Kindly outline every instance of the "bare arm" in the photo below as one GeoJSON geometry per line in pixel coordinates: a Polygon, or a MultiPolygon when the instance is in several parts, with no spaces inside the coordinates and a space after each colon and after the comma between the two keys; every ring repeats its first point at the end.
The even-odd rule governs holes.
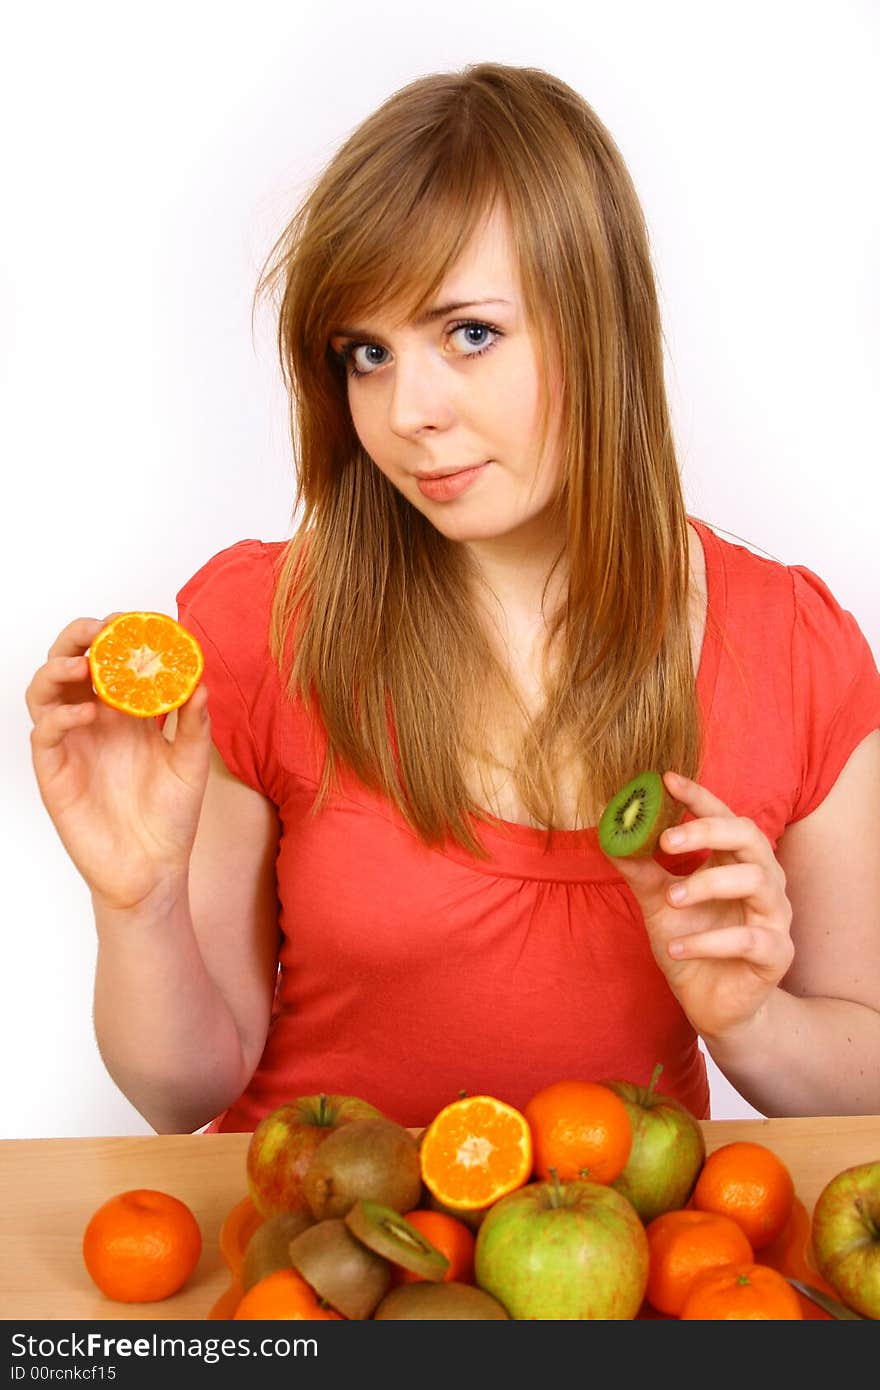
{"type": "Polygon", "coordinates": [[[769,1115],[880,1113],[880,850],[876,823],[871,813],[880,785],[880,731],[873,732],[855,749],[831,791],[816,811],[787,829],[776,850],[792,909],[791,937],[796,951],[786,976],[752,1020],[726,1038],[706,1039],[711,1055],[734,1086],[757,1108],[769,1115]]]}
{"type": "MultiPolygon", "coordinates": [[[[110,1075],[143,1116],[160,1132],[191,1132],[210,1120],[240,1095],[257,1066],[267,1036],[277,967],[278,930],[275,868],[279,824],[273,807],[258,793],[235,779],[212,747],[210,770],[190,863],[189,882],[133,914],[94,905],[99,944],[94,1001],[94,1019],[99,1048],[110,1075]]],[[[173,715],[166,725],[166,736],[173,734],[173,715]]]]}
{"type": "Polygon", "coordinates": [[[663,832],[659,845],[670,854],[710,851],[702,866],[679,879],[652,858],[617,861],[618,870],[640,903],[654,956],[691,1023],[728,1079],[754,1107],[769,1115],[876,1113],[880,1111],[880,860],[871,812],[880,780],[880,731],[873,731],[854,751],[822,805],[786,830],[775,855],[767,838],[752,819],[737,816],[707,788],[669,771],[663,775],[668,790],[696,817],[663,832]]]}
{"type": "Polygon", "coordinates": [[[99,940],[94,1022],[101,1052],[110,1074],[140,1112],[159,1131],[188,1131],[200,1127],[238,1096],[255,1069],[266,1038],[276,973],[278,934],[274,869],[279,827],[272,804],[229,774],[212,745],[204,684],[167,722],[164,738],[154,720],[135,718],[102,704],[92,690],[85,651],[103,624],[100,619],[78,618],[60,633],[26,691],[34,768],[43,802],[67,851],[91,891],[99,940]]]}

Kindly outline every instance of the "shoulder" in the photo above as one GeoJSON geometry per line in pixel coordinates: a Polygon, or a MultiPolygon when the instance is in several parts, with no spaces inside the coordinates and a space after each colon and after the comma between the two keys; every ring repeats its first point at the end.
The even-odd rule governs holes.
{"type": "Polygon", "coordinates": [[[178,604],[185,605],[217,603],[241,595],[252,599],[255,595],[268,594],[270,598],[274,588],[275,573],[289,543],[283,541],[269,542],[253,539],[243,539],[217,552],[198,569],[177,594],[178,604]]]}
{"type": "MultiPolygon", "coordinates": [[[[786,763],[785,820],[799,819],[821,802],[856,745],[880,723],[880,677],[872,650],[854,615],[840,602],[827,583],[806,565],[786,563],[724,538],[702,524],[698,529],[706,551],[709,600],[722,653],[714,715],[724,715],[722,736],[741,748],[737,756],[754,775],[757,761],[769,769],[781,760],[786,763]]],[[[768,802],[777,794],[761,773],[761,793],[768,802]]]]}
{"type": "Polygon", "coordinates": [[[204,563],[177,593],[179,619],[200,641],[204,649],[208,684],[216,690],[234,684],[248,705],[252,706],[272,664],[270,653],[270,619],[278,567],[288,543],[246,539],[221,550],[204,563]]]}
{"type": "Polygon", "coordinates": [[[754,543],[739,537],[735,538],[704,521],[690,517],[691,524],[702,542],[708,586],[716,588],[715,597],[738,603],[750,603],[758,600],[772,601],[776,607],[781,604],[793,613],[793,594],[792,567],[763,551],[754,543]]]}
{"type": "Polygon", "coordinates": [[[268,650],[269,622],[278,569],[288,543],[245,539],[221,550],[204,563],[177,593],[180,621],[198,635],[210,641],[222,652],[248,653],[253,658],[263,658],[268,650]]]}
{"type": "Polygon", "coordinates": [[[276,757],[276,730],[285,705],[279,673],[270,653],[270,619],[278,569],[289,543],[245,539],[223,549],[206,561],[181,588],[177,596],[179,619],[198,638],[203,648],[213,740],[228,770],[247,785],[278,801],[281,782],[276,757]]]}

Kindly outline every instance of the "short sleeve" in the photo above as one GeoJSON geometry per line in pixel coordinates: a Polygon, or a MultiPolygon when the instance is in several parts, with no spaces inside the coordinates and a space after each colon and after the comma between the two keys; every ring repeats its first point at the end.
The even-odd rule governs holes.
{"type": "Polygon", "coordinates": [[[207,687],[212,739],[229,771],[241,781],[270,798],[273,777],[268,765],[265,708],[265,688],[276,679],[269,648],[269,621],[273,588],[273,557],[279,546],[246,539],[214,555],[177,593],[179,621],[198,638],[204,653],[205,667],[203,679],[207,687]]]}
{"type": "Polygon", "coordinates": [[[841,607],[823,581],[807,568],[791,566],[794,608],[791,655],[795,746],[801,761],[801,783],[791,819],[799,820],[815,809],[828,794],[852,752],[867,735],[880,726],[880,674],[868,643],[852,614],[841,607]]]}

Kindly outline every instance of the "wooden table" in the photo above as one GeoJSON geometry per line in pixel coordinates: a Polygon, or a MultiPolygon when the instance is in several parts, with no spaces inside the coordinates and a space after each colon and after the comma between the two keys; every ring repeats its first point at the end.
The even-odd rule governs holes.
{"type": "MultiPolygon", "coordinates": [[[[230,1210],[246,1196],[245,1157],[250,1135],[230,1134],[0,1141],[0,1317],[7,1319],[137,1320],[204,1319],[230,1282],[218,1245],[219,1229],[230,1210]],[[201,1227],[204,1243],[200,1264],[187,1286],[177,1296],[152,1304],[118,1304],[107,1299],[92,1285],[81,1259],[82,1232],[93,1211],[111,1195],[135,1187],[155,1187],[177,1196],[191,1207],[201,1227]]],[[[703,1121],[708,1152],[732,1140],[747,1139],[767,1144],[788,1164],[798,1195],[810,1213],[823,1184],[843,1168],[880,1158],[880,1115],[802,1119],[703,1121]]]]}

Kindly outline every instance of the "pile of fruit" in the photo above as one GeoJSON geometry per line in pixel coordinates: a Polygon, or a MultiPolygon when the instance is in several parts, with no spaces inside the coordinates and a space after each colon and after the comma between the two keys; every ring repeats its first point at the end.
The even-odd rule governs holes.
{"type": "MultiPolygon", "coordinates": [[[[707,1156],[702,1128],[688,1110],[658,1090],[659,1065],[648,1088],[622,1081],[561,1080],[540,1090],[521,1111],[494,1096],[462,1096],[442,1109],[418,1138],[356,1097],[303,1097],[265,1116],[251,1138],[247,1156],[248,1195],[262,1220],[247,1244],[242,1269],[242,1294],[234,1318],[309,1317],[452,1319],[630,1319],[643,1315],[682,1318],[801,1318],[802,1303],[784,1275],[761,1258],[790,1222],[796,1195],[790,1171],[772,1150],[759,1143],[728,1143],[707,1156]]],[[[817,1202],[812,1232],[820,1275],[847,1305],[870,1318],[880,1315],[880,1162],[837,1175],[817,1202]],[[855,1172],[875,1185],[874,1235],[849,1194],[855,1172]]]]}
{"type": "MultiPolygon", "coordinates": [[[[561,1080],[542,1089],[520,1110],[494,1096],[462,1096],[444,1107],[418,1137],[359,1097],[327,1095],[300,1097],[265,1115],[251,1137],[245,1166],[252,1221],[243,1247],[234,1319],[629,1319],[648,1316],[686,1319],[797,1319],[804,1316],[801,1298],[769,1256],[790,1229],[797,1198],[789,1169],[769,1147],[755,1142],[729,1142],[707,1155],[701,1125],[680,1103],[658,1091],[659,1065],[648,1088],[622,1081],[561,1080]]],[[[819,1281],[858,1315],[880,1318],[880,1160],[839,1172],[819,1195],[807,1232],[819,1281]]],[[[185,1283],[199,1255],[189,1231],[188,1254],[176,1263],[176,1288],[144,1297],[163,1297],[185,1283]]],[[[87,1233],[85,1263],[101,1287],[94,1254],[102,1245],[87,1233]]]]}

